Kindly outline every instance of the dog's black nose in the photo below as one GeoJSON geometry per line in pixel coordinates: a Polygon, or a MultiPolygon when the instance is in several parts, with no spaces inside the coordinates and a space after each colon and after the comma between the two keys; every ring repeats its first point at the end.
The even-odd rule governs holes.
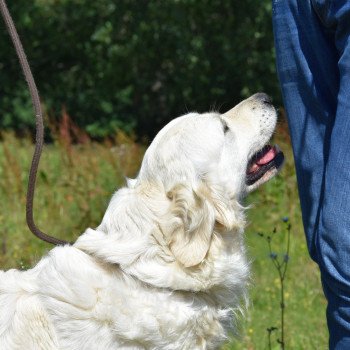
{"type": "Polygon", "coordinates": [[[252,97],[257,100],[261,101],[263,103],[270,105],[272,104],[272,100],[271,97],[264,93],[258,93],[252,96],[252,97]]]}

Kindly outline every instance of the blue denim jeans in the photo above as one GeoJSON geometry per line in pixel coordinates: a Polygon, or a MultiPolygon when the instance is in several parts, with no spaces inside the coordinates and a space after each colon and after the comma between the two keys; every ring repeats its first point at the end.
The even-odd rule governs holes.
{"type": "Polygon", "coordinates": [[[273,20],[278,73],[292,140],[303,220],[309,252],[320,268],[323,288],[328,302],[327,311],[327,319],[330,337],[329,343],[330,349],[350,350],[350,0],[273,0],[273,20]]]}

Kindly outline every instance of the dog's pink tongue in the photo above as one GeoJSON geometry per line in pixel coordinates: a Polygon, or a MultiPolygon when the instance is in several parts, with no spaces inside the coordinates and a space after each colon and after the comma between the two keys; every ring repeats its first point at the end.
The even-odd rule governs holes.
{"type": "Polygon", "coordinates": [[[271,147],[263,156],[256,161],[256,164],[260,165],[260,166],[268,163],[275,158],[275,157],[277,153],[277,149],[276,151],[275,147],[271,147]]]}
{"type": "Polygon", "coordinates": [[[259,169],[259,165],[258,165],[255,163],[253,163],[249,168],[247,172],[249,174],[254,172],[259,169]]]}

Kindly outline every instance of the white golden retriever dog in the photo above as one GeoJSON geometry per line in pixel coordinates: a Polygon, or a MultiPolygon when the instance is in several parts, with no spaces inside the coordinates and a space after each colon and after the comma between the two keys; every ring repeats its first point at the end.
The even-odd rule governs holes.
{"type": "Polygon", "coordinates": [[[276,112],[267,95],[259,93],[245,100],[226,113],[187,114],[172,121],[160,131],[146,152],[138,177],[129,181],[126,187],[117,191],[112,198],[101,224],[95,229],[87,229],[74,245],[56,247],[31,270],[0,272],[0,350],[63,349],[67,350],[148,349],[189,350],[218,348],[227,337],[227,331],[233,328],[235,315],[246,296],[249,269],[243,241],[243,231],[245,224],[242,200],[248,193],[275,175],[283,163],[283,155],[278,148],[267,145],[276,126],[276,112]]]}

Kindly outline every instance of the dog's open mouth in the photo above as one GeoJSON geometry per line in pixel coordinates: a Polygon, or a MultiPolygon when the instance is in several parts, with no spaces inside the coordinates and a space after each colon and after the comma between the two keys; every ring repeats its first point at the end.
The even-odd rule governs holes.
{"type": "Polygon", "coordinates": [[[277,171],[281,168],[284,160],[284,155],[277,145],[273,146],[269,145],[266,145],[259,151],[253,155],[248,164],[246,174],[246,183],[248,186],[252,185],[262,178],[266,173],[273,169],[277,171]]]}

